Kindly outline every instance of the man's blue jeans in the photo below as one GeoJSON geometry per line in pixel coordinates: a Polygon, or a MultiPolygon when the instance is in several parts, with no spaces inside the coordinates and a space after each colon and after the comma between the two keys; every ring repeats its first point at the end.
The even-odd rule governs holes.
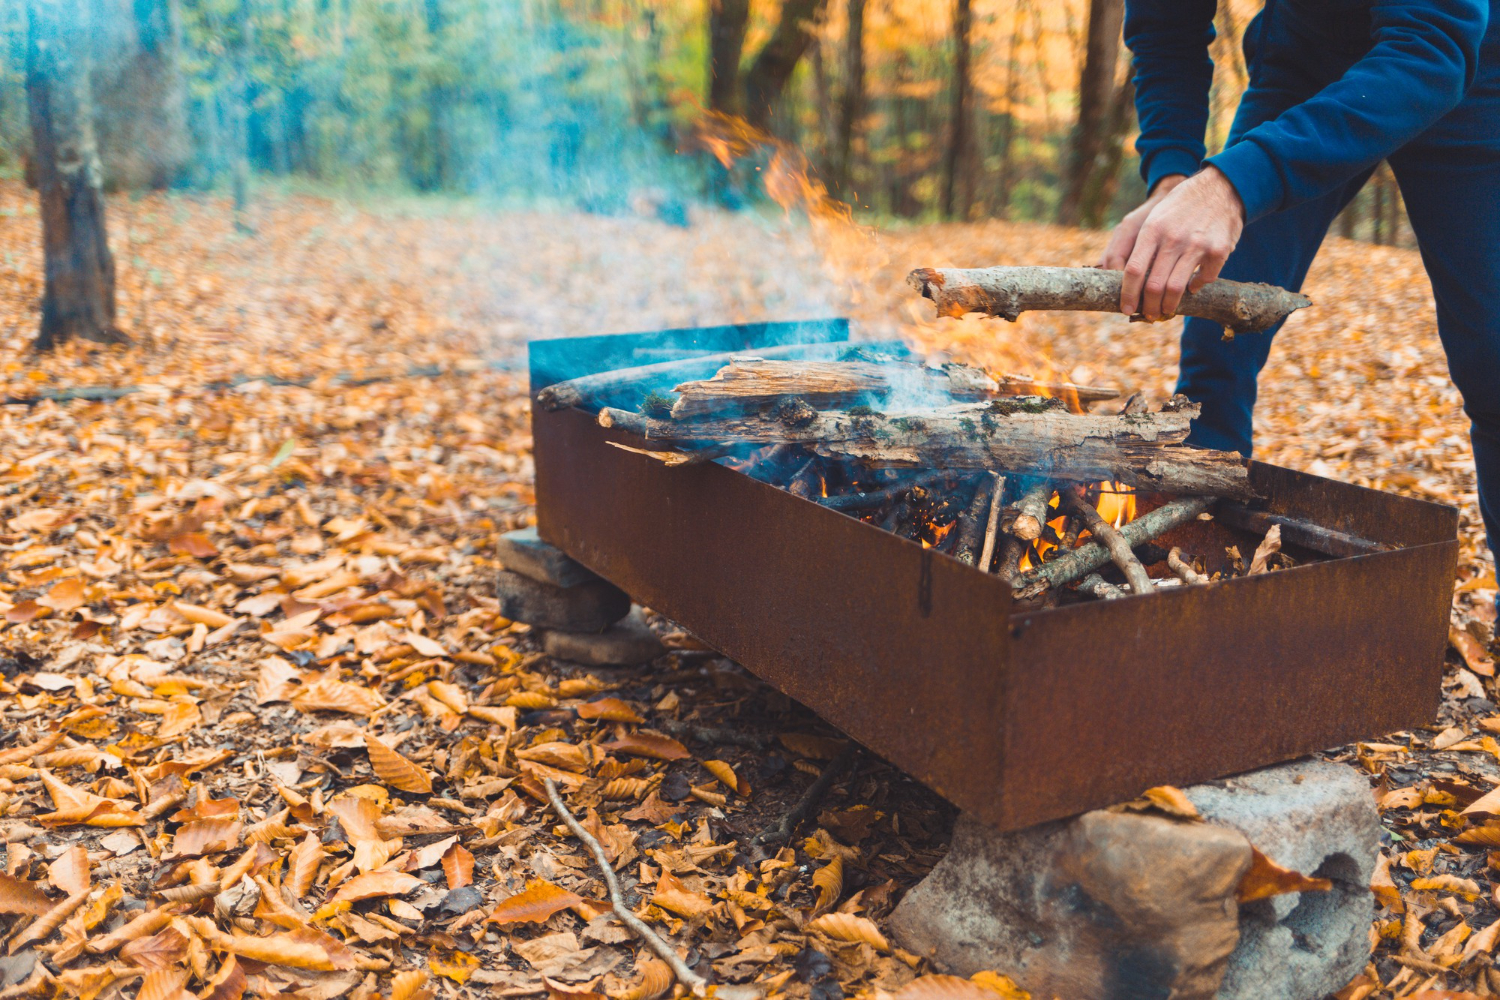
{"type": "MultiPolygon", "coordinates": [[[[1500,22],[1493,15],[1481,52],[1478,76],[1460,105],[1421,136],[1389,157],[1435,293],[1439,334],[1471,425],[1481,510],[1491,546],[1500,546],[1500,22]]],[[[1270,0],[1246,30],[1245,49],[1251,83],[1237,113],[1229,141],[1312,95],[1339,76],[1369,45],[1362,25],[1306,16],[1306,5],[1270,0]]],[[[1257,377],[1267,359],[1275,330],[1223,342],[1221,328],[1205,320],[1188,320],[1184,328],[1178,390],[1203,405],[1189,441],[1200,446],[1250,453],[1257,377]]],[[[1221,277],[1299,289],[1330,224],[1368,179],[1368,171],[1327,196],[1277,212],[1249,224],[1221,277]]],[[[1382,317],[1388,325],[1409,322],[1408,316],[1382,317]]]]}

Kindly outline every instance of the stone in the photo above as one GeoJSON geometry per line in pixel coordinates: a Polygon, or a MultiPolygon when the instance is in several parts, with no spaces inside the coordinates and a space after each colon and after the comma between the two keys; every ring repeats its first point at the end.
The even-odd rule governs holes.
{"type": "Polygon", "coordinates": [[[1378,817],[1367,781],[1353,769],[1316,761],[1300,761],[1184,790],[1206,821],[1188,822],[1153,813],[1103,810],[1004,834],[968,817],[960,817],[949,853],[891,914],[892,932],[903,947],[933,959],[940,968],[966,976],[988,968],[1009,976],[1035,996],[1086,997],[1101,1000],[1263,1000],[1316,1000],[1343,987],[1362,970],[1369,956],[1370,880],[1379,847],[1378,817]],[[1291,894],[1239,905],[1235,890],[1251,862],[1253,846],[1279,865],[1333,880],[1333,891],[1291,894]]]}
{"type": "Polygon", "coordinates": [[[621,666],[638,666],[665,654],[667,650],[646,623],[642,609],[637,606],[623,619],[599,633],[548,631],[543,638],[543,649],[550,656],[592,667],[621,666]]]}
{"type": "Polygon", "coordinates": [[[630,610],[630,599],[625,593],[601,578],[567,588],[535,580],[515,572],[503,570],[497,573],[496,591],[502,615],[513,620],[545,628],[579,632],[601,632],[625,616],[630,610]]]}
{"type": "Polygon", "coordinates": [[[497,545],[497,556],[504,568],[538,582],[569,588],[600,579],[597,575],[559,549],[541,540],[535,527],[509,531],[501,535],[497,545]]]}

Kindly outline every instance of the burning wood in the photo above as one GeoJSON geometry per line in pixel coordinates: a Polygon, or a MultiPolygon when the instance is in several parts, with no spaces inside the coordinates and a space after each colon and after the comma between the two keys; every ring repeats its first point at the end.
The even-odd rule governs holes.
{"type": "MultiPolygon", "coordinates": [[[[975,311],[1015,321],[1021,312],[1033,310],[1118,311],[1123,273],[1117,270],[1047,267],[994,267],[981,269],[918,269],[910,273],[907,282],[935,303],[939,315],[958,317],[975,311]]],[[[1242,283],[1219,279],[1183,296],[1177,314],[1208,319],[1224,326],[1228,335],[1266,330],[1285,319],[1292,311],[1312,305],[1308,297],[1271,285],[1242,283]]]]}
{"type": "Polygon", "coordinates": [[[1061,499],[1072,511],[1082,517],[1091,535],[1108,550],[1111,558],[1124,574],[1134,594],[1148,593],[1152,588],[1150,577],[1121,532],[1105,521],[1096,508],[1085,499],[1083,488],[1075,486],[1062,493],[1061,499]]]}
{"type": "Polygon", "coordinates": [[[979,368],[953,364],[934,369],[907,363],[780,361],[755,358],[732,361],[707,380],[680,383],[673,391],[678,395],[669,413],[675,419],[750,413],[792,396],[819,410],[844,408],[857,403],[875,404],[895,398],[909,405],[940,405],[961,400],[977,400],[1040,394],[1077,402],[1081,410],[1088,404],[1117,397],[1118,389],[1043,382],[1020,376],[993,377],[979,368]]]}
{"type": "Polygon", "coordinates": [[[1117,481],[1138,489],[1181,494],[1253,498],[1245,462],[1235,454],[1181,447],[1197,408],[1190,404],[1164,412],[1121,415],[1070,415],[1057,401],[1030,396],[889,415],[861,409],[818,411],[797,399],[757,415],[674,422],[608,407],[599,411],[600,426],[621,428],[646,439],[676,446],[710,443],[799,443],[826,457],[857,460],[875,467],[979,469],[1011,471],[1076,482],[1117,481]]]}

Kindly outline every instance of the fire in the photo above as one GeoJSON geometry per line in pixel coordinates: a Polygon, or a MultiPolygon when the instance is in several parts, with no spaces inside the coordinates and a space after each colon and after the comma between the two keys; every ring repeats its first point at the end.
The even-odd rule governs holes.
{"type": "Polygon", "coordinates": [[[1136,497],[1131,487],[1124,484],[1104,482],[1099,484],[1100,496],[1097,508],[1102,518],[1117,529],[1135,519],[1136,513],[1136,497]]]}
{"type": "Polygon", "coordinates": [[[752,126],[741,118],[713,111],[703,111],[695,127],[696,141],[728,171],[739,161],[763,153],[767,158],[765,164],[756,168],[766,195],[789,215],[800,208],[811,221],[837,224],[838,228],[859,229],[853,221],[852,207],[831,195],[824,183],[817,178],[803,153],[794,147],[752,126]]]}

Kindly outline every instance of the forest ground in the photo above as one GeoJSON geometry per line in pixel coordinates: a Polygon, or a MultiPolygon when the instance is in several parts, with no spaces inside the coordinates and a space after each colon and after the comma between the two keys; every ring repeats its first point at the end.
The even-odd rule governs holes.
{"type": "MultiPolygon", "coordinates": [[[[849,314],[865,337],[902,336],[926,354],[1168,396],[1175,373],[1177,323],[1134,325],[1117,316],[1027,314],[1018,322],[936,319],[901,279],[912,266],[1093,263],[1106,234],[1001,222],[868,228],[704,212],[683,229],[648,218],[507,211],[448,201],[358,204],[303,195],[265,195],[252,208],[253,235],[237,234],[223,200],[176,195],[111,201],[125,351],[77,344],[47,358],[28,353],[42,284],[33,193],[3,182],[0,197],[0,393],[14,400],[85,384],[145,387],[120,401],[0,405],[0,821],[9,872],[61,894],[104,892],[47,943],[55,966],[0,959],[0,989],[57,978],[63,992],[88,998],[133,987],[135,969],[151,969],[162,989],[198,988],[217,971],[206,955],[238,950],[252,990],[322,996],[377,986],[398,993],[547,989],[650,998],[662,973],[601,910],[598,871],[531,795],[540,776],[556,777],[616,862],[639,909],[730,982],[751,982],[798,997],[899,990],[921,970],[879,936],[882,916],[940,857],[952,810],[877,760],[865,757],[788,851],[757,860],[747,846],[838,749],[837,733],[728,663],[684,648],[641,672],[586,671],[542,657],[527,630],[498,618],[491,583],[494,537],[533,516],[523,350],[527,338],[849,314]],[[225,882],[219,900],[94,955],[82,949],[114,926],[108,908],[160,904],[164,887],[225,882]],[[225,935],[272,929],[302,966],[265,965],[225,935]],[[684,721],[738,733],[739,744],[635,734],[684,721]],[[259,375],[309,383],[202,387],[259,375]],[[440,365],[440,377],[400,378],[415,365],[440,365]]],[[[1467,426],[1445,368],[1426,280],[1416,253],[1331,239],[1306,287],[1317,305],[1291,318],[1261,382],[1258,459],[1459,506],[1464,513],[1455,621],[1487,640],[1495,585],[1477,519],[1467,426]]],[[[1430,988],[1490,990],[1489,953],[1499,932],[1487,828],[1457,812],[1500,780],[1500,721],[1487,684],[1451,652],[1442,725],[1338,752],[1371,772],[1389,832],[1373,979],[1350,996],[1402,996],[1430,988]]],[[[1493,672],[1476,645],[1468,666],[1493,672]]]]}

